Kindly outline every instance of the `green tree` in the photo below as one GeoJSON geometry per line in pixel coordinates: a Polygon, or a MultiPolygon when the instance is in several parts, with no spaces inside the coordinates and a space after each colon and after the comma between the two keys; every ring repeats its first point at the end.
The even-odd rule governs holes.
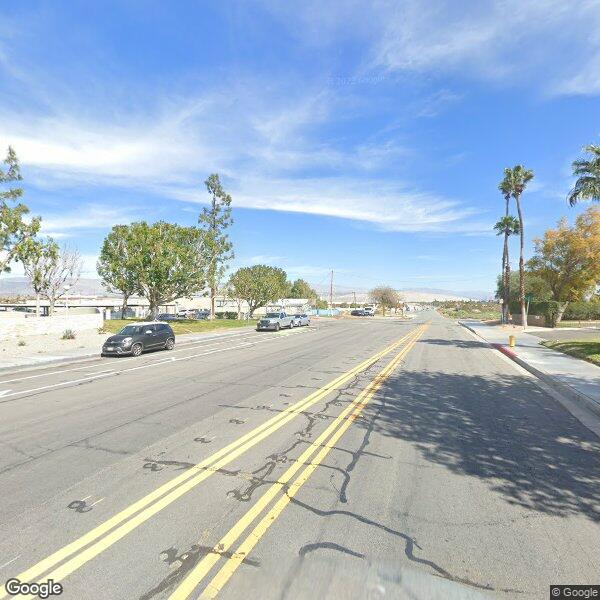
{"type": "Polygon", "coordinates": [[[39,231],[40,221],[39,217],[34,217],[27,222],[25,218],[30,211],[26,205],[16,201],[23,196],[23,189],[19,187],[14,187],[10,185],[22,180],[18,158],[13,148],[9,146],[3,164],[7,166],[0,169],[0,273],[10,271],[10,263],[19,256],[27,240],[33,237],[39,231]]]}
{"type": "Polygon", "coordinates": [[[569,193],[567,198],[570,205],[573,206],[580,200],[592,200],[596,202],[600,202],[600,146],[591,144],[585,147],[584,150],[591,155],[591,159],[580,159],[573,162],[572,164],[573,174],[578,177],[573,188],[569,193]]]}
{"type": "Polygon", "coordinates": [[[381,306],[383,316],[385,316],[385,312],[386,308],[391,308],[400,306],[402,302],[402,296],[395,290],[391,287],[382,285],[372,289],[369,293],[370,300],[375,303],[381,306]]]}
{"type": "Polygon", "coordinates": [[[303,299],[314,300],[317,296],[316,292],[305,280],[301,279],[297,279],[290,285],[289,297],[295,299],[303,299]]]}
{"type": "Polygon", "coordinates": [[[516,203],[519,222],[520,248],[519,269],[519,298],[521,306],[521,316],[523,327],[526,327],[525,281],[524,239],[524,221],[521,200],[522,195],[528,183],[533,179],[534,175],[533,171],[527,169],[521,165],[516,165],[514,168],[504,168],[504,178],[499,187],[503,193],[509,193],[516,203]]]}
{"type": "Polygon", "coordinates": [[[528,265],[547,282],[554,300],[560,303],[556,322],[559,323],[569,302],[579,300],[595,292],[600,280],[600,207],[592,207],[577,217],[574,227],[569,227],[567,220],[563,218],[558,224],[557,228],[546,231],[543,237],[535,240],[535,253],[528,265]]]}
{"type": "MultiPolygon", "coordinates": [[[[525,281],[525,289],[526,295],[531,294],[535,301],[545,301],[553,299],[551,290],[545,279],[536,272],[527,267],[525,281]]],[[[519,301],[519,272],[511,272],[510,277],[510,294],[508,300],[509,304],[519,301]]],[[[503,293],[504,277],[499,274],[497,281],[496,298],[503,299],[503,293]]],[[[528,262],[528,267],[531,265],[528,262]]]]}
{"type": "Polygon", "coordinates": [[[29,238],[22,243],[19,253],[18,259],[22,262],[25,274],[29,278],[31,286],[36,296],[36,314],[40,317],[40,297],[46,294],[52,283],[53,276],[56,271],[60,255],[60,250],[58,245],[53,239],[49,238],[44,241],[33,238],[29,238]]]}
{"type": "Polygon", "coordinates": [[[134,240],[130,239],[131,229],[125,225],[115,225],[104,240],[97,265],[97,270],[106,288],[111,292],[122,294],[121,318],[125,317],[128,299],[139,290],[137,275],[133,262],[140,250],[134,240]]]}
{"type": "Polygon", "coordinates": [[[215,300],[220,282],[225,272],[227,262],[234,258],[233,246],[226,231],[233,223],[231,215],[231,196],[224,191],[218,173],[210,175],[204,183],[212,199],[208,208],[204,208],[199,218],[199,223],[205,234],[205,243],[207,255],[209,259],[207,275],[207,282],[209,289],[211,304],[211,318],[215,317],[215,300]]]}
{"type": "Polygon", "coordinates": [[[161,305],[179,298],[189,297],[205,288],[209,263],[209,257],[204,234],[199,228],[181,226],[162,221],[152,224],[137,222],[126,226],[128,231],[119,234],[126,244],[127,267],[128,271],[127,278],[135,282],[135,287],[138,293],[148,300],[151,318],[156,318],[161,305]]]}
{"type": "Polygon", "coordinates": [[[255,310],[284,297],[288,288],[287,274],[282,269],[265,265],[256,265],[238,269],[230,278],[228,286],[233,296],[244,300],[248,303],[250,316],[252,316],[255,310]]]}
{"type": "MultiPolygon", "coordinates": [[[[511,280],[510,273],[509,244],[509,237],[514,234],[518,234],[519,230],[519,223],[517,219],[507,214],[495,224],[494,228],[498,235],[504,235],[504,243],[502,261],[502,268],[503,290],[501,297],[503,302],[502,307],[502,323],[508,323],[508,305],[510,294],[510,284],[511,280]]],[[[507,202],[507,212],[508,210],[508,200],[507,202]]]]}

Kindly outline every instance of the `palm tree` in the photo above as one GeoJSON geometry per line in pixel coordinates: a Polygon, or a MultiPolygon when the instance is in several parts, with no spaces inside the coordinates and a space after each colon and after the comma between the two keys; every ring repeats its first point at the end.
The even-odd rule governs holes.
{"type": "Polygon", "coordinates": [[[508,215],[501,219],[493,226],[498,235],[504,235],[504,246],[502,262],[503,296],[502,319],[502,323],[508,323],[508,319],[510,292],[510,271],[509,248],[508,240],[510,235],[519,234],[519,220],[512,216],[508,215]]]}
{"type": "Polygon", "coordinates": [[[573,172],[578,178],[573,189],[570,192],[567,199],[570,205],[573,206],[580,200],[592,200],[596,202],[600,202],[600,146],[591,144],[585,147],[584,150],[593,156],[590,160],[577,160],[572,163],[573,172]]]}
{"type": "MultiPolygon", "coordinates": [[[[505,234],[504,245],[505,250],[503,254],[502,263],[503,291],[503,297],[502,320],[503,323],[508,323],[508,315],[509,313],[508,304],[510,293],[510,279],[505,277],[507,271],[508,251],[508,234],[505,234]]],[[[509,218],[509,205],[511,194],[510,188],[504,180],[499,186],[500,191],[504,197],[505,201],[505,218],[509,218]]],[[[508,265],[508,272],[510,272],[510,265],[508,265]]]]}
{"type": "Polygon", "coordinates": [[[527,319],[525,301],[525,276],[524,253],[524,223],[521,205],[521,197],[528,183],[533,179],[534,175],[533,171],[527,169],[522,165],[518,165],[512,168],[504,168],[504,178],[499,187],[505,190],[510,190],[510,196],[515,200],[517,208],[519,224],[520,244],[519,275],[519,298],[521,306],[521,321],[525,328],[527,319]]]}

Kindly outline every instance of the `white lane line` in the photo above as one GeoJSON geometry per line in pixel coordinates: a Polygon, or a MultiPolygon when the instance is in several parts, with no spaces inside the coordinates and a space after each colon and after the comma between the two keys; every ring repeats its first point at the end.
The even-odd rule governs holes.
{"type": "Polygon", "coordinates": [[[0,398],[7,394],[12,390],[9,389],[7,390],[0,390],[0,398]]]}
{"type": "MultiPolygon", "coordinates": [[[[83,378],[50,384],[26,390],[20,390],[9,393],[3,395],[2,400],[9,397],[42,391],[84,382],[91,381],[112,375],[116,375],[171,363],[189,360],[198,357],[241,348],[249,347],[283,337],[289,336],[292,332],[286,332],[276,336],[268,337],[262,340],[258,340],[254,342],[247,342],[234,346],[229,346],[187,356],[179,357],[166,358],[160,361],[155,361],[151,363],[146,363],[141,365],[120,370],[113,370],[95,373],[83,378]]],[[[308,330],[298,330],[298,334],[308,330]]]]}
{"type": "MultiPolygon", "coordinates": [[[[13,382],[17,382],[37,378],[65,373],[90,369],[104,365],[88,365],[88,366],[64,369],[55,371],[31,375],[23,377],[4,380],[0,381],[0,385],[13,382]]],[[[207,347],[211,347],[211,342],[219,342],[219,339],[212,338],[209,340],[200,340],[185,345],[185,347],[175,349],[170,353],[181,352],[192,349],[205,343],[207,347]]],[[[223,339],[222,342],[227,342],[233,337],[247,336],[252,334],[246,333],[227,336],[227,339],[223,339]]],[[[132,357],[123,357],[119,360],[136,360],[132,357]]]]}
{"type": "Polygon", "coordinates": [[[219,349],[179,358],[167,359],[160,362],[141,365],[117,371],[111,371],[92,375],[82,378],[57,383],[24,390],[17,391],[4,395],[2,399],[14,396],[42,391],[79,383],[96,380],[105,377],[152,367],[162,364],[183,361],[198,357],[243,347],[251,346],[252,344],[247,343],[245,344],[219,349]]]}
{"type": "Polygon", "coordinates": [[[106,498],[100,498],[100,499],[96,501],[89,505],[89,507],[92,507],[98,504],[104,500],[106,498]]]}
{"type": "Polygon", "coordinates": [[[17,555],[17,556],[1,565],[0,564],[0,569],[1,569],[7,566],[17,560],[20,556],[21,555],[17,555]]]}
{"type": "Polygon", "coordinates": [[[85,497],[80,500],[84,501],[88,499],[91,498],[91,495],[89,495],[85,497]]]}

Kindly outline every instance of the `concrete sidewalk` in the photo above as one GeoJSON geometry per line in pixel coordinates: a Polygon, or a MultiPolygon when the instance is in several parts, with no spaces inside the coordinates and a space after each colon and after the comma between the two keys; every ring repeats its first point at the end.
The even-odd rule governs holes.
{"type": "MultiPolygon", "coordinates": [[[[12,372],[22,369],[33,368],[48,365],[66,363],[100,357],[101,344],[110,334],[99,336],[97,341],[90,345],[89,343],[82,347],[61,350],[57,352],[38,354],[28,354],[24,356],[0,356],[0,373],[12,372]]],[[[238,327],[213,332],[177,335],[176,342],[178,346],[189,344],[201,341],[209,341],[239,335],[245,332],[253,332],[253,327],[238,327]]]]}
{"type": "Polygon", "coordinates": [[[467,328],[558,391],[584,404],[596,413],[600,415],[600,367],[557,351],[542,346],[540,337],[510,327],[495,325],[488,325],[476,320],[460,320],[460,324],[467,328]],[[509,347],[509,335],[515,335],[517,340],[514,348],[509,347]]]}

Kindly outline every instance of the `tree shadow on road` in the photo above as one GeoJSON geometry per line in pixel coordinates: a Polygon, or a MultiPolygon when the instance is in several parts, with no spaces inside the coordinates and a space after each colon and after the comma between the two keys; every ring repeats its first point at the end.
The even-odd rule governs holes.
{"type": "MultiPolygon", "coordinates": [[[[594,521],[600,521],[600,440],[540,388],[522,376],[481,376],[456,373],[404,370],[391,379],[366,409],[374,419],[372,425],[374,431],[413,443],[427,461],[443,465],[453,472],[482,479],[510,503],[533,510],[560,516],[584,515],[594,521]]],[[[425,340],[434,344],[439,340],[425,340]]]]}

